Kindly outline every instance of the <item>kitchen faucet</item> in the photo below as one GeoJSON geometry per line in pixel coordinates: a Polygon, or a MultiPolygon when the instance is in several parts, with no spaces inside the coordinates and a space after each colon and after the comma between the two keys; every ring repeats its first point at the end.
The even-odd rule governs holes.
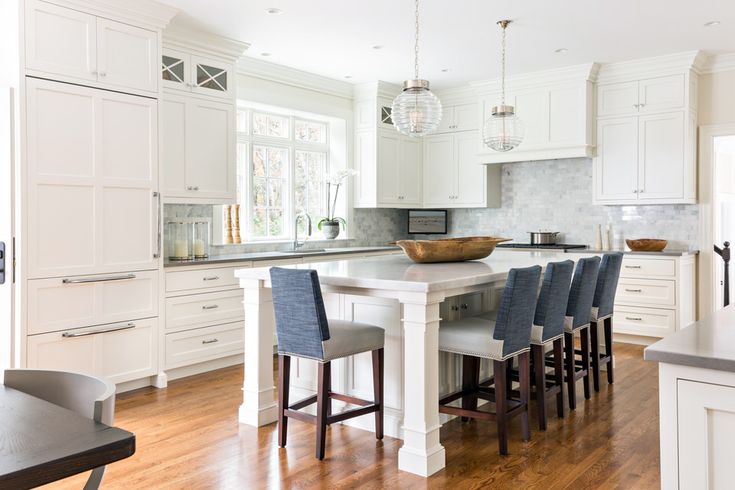
{"type": "Polygon", "coordinates": [[[303,212],[296,215],[294,223],[294,234],[293,251],[296,251],[304,245],[312,233],[312,220],[310,214],[303,212]],[[301,242],[299,242],[298,237],[298,227],[299,223],[302,218],[305,218],[307,221],[307,235],[305,239],[301,242]]]}

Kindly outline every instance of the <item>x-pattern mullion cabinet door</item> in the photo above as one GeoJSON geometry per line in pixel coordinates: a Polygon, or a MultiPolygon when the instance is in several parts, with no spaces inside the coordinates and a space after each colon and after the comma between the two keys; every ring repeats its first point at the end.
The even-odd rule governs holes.
{"type": "Polygon", "coordinates": [[[26,83],[27,99],[27,152],[28,158],[27,197],[28,278],[40,278],[151,269],[156,267],[155,258],[158,220],[157,207],[153,193],[157,184],[157,104],[156,100],[61,83],[29,78],[26,83]]]}
{"type": "Polygon", "coordinates": [[[203,95],[222,97],[229,97],[232,93],[231,67],[213,60],[192,55],[190,59],[192,92],[203,95]]]}

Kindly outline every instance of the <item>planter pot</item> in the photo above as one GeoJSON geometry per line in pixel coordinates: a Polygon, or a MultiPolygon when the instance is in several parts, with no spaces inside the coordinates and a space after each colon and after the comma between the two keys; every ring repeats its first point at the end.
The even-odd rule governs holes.
{"type": "Polygon", "coordinates": [[[340,232],[340,224],[337,222],[333,223],[322,223],[321,230],[323,234],[326,239],[333,239],[337,238],[340,232]]]}

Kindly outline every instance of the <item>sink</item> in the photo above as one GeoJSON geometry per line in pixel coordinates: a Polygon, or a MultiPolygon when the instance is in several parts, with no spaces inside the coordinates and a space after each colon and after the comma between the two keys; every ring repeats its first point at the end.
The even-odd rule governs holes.
{"type": "Polygon", "coordinates": [[[296,250],[278,251],[277,253],[281,254],[292,255],[304,255],[318,253],[322,253],[326,251],[326,249],[304,249],[302,250],[296,250]]]}

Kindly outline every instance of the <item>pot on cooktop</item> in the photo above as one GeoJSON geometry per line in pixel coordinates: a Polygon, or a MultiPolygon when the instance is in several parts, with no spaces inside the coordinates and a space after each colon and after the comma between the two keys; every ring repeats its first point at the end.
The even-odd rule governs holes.
{"type": "Polygon", "coordinates": [[[557,236],[560,232],[540,231],[534,232],[528,232],[530,236],[530,243],[533,245],[542,245],[555,244],[557,236]]]}

